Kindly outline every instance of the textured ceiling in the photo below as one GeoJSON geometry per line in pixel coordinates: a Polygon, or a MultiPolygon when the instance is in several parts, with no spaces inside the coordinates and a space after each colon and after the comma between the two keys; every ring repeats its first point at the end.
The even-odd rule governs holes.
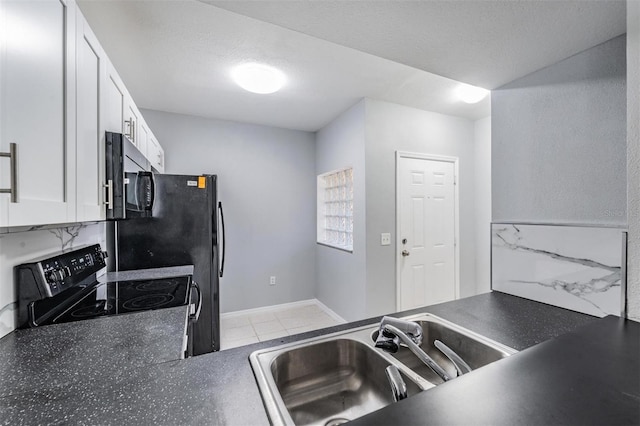
{"type": "Polygon", "coordinates": [[[220,7],[417,68],[488,89],[492,89],[624,33],[626,29],[626,2],[622,0],[363,0],[201,0],[220,7]]]}
{"type": "Polygon", "coordinates": [[[365,53],[234,13],[196,1],[116,1],[79,0],[80,7],[139,106],[164,111],[310,131],[317,131],[365,96],[474,120],[490,115],[490,103],[488,99],[476,105],[468,105],[454,99],[452,94],[459,83],[454,81],[365,53]],[[284,89],[272,95],[258,95],[245,92],[231,81],[228,70],[243,61],[263,61],[279,68],[287,74],[288,81],[284,89]]]}
{"type": "Polygon", "coordinates": [[[623,1],[461,1],[346,0],[339,1],[185,0],[78,0],[80,7],[139,106],[158,110],[310,131],[317,131],[364,96],[473,120],[490,115],[489,99],[475,105],[467,105],[455,100],[452,94],[459,80],[488,88],[493,88],[623,33],[625,29],[625,5],[623,1]],[[232,66],[245,61],[261,61],[280,68],[290,79],[283,90],[271,95],[255,95],[242,90],[231,81],[229,71],[232,66]]]}

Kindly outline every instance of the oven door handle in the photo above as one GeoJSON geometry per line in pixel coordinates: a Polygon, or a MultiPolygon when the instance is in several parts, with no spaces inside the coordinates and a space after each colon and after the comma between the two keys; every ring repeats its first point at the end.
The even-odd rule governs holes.
{"type": "Polygon", "coordinates": [[[190,320],[191,319],[195,321],[198,321],[201,312],[202,306],[202,294],[200,289],[198,285],[195,281],[192,281],[191,286],[191,287],[197,291],[198,295],[198,300],[197,305],[196,312],[190,316],[190,320]]]}

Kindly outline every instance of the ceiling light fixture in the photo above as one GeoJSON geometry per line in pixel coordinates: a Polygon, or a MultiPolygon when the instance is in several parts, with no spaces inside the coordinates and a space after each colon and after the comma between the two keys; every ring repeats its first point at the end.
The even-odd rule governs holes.
{"type": "Polygon", "coordinates": [[[466,103],[471,104],[477,103],[484,99],[490,92],[489,90],[482,88],[466,84],[462,83],[464,84],[460,84],[456,90],[456,93],[459,99],[466,103]]]}
{"type": "Polygon", "coordinates": [[[281,89],[285,83],[286,79],[284,74],[280,71],[272,67],[257,63],[247,63],[238,66],[233,69],[231,73],[232,78],[239,86],[248,91],[260,94],[268,94],[273,93],[281,89]]]}

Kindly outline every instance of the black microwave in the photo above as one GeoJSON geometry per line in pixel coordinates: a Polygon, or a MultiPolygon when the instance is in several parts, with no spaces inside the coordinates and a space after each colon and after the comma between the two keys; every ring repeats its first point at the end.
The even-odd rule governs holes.
{"type": "Polygon", "coordinates": [[[110,220],[126,219],[136,217],[151,217],[154,199],[154,180],[150,163],[131,141],[120,133],[106,132],[106,192],[105,196],[107,212],[106,218],[110,220]]]}

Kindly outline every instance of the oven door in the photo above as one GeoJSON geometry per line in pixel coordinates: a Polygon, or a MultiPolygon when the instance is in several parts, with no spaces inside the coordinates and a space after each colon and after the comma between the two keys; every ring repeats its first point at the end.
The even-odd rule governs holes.
{"type": "Polygon", "coordinates": [[[153,176],[149,162],[141,152],[123,135],[118,133],[106,132],[106,193],[107,219],[123,219],[135,217],[151,217],[155,191],[153,176]]]}

